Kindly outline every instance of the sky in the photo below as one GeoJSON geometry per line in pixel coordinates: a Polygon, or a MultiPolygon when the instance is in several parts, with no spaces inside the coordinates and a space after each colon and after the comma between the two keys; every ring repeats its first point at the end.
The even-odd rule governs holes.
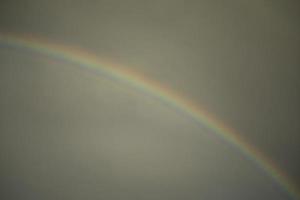
{"type": "MultiPolygon", "coordinates": [[[[22,48],[8,46],[0,44],[0,171],[1,199],[105,199],[109,200],[122,199],[158,200],[163,199],[223,199],[264,199],[285,200],[292,199],[284,188],[233,145],[225,141],[200,122],[195,122],[188,113],[182,112],[147,93],[99,73],[95,73],[68,62],[22,48]]],[[[96,56],[138,72],[149,79],[169,88],[207,110],[260,151],[288,176],[289,181],[299,188],[300,182],[299,144],[300,138],[299,83],[300,17],[298,0],[247,1],[243,0],[185,0],[120,0],[78,1],[3,0],[0,4],[0,34],[24,35],[75,48],[80,48],[96,56]]]]}

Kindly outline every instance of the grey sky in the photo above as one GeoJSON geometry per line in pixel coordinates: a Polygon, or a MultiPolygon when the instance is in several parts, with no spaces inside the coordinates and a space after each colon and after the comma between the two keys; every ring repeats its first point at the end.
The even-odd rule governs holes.
{"type": "MultiPolygon", "coordinates": [[[[6,199],[273,199],[288,199],[287,195],[269,177],[229,144],[225,143],[204,127],[158,101],[125,85],[121,85],[106,78],[80,70],[69,63],[64,63],[20,50],[0,47],[0,110],[1,186],[5,190],[0,194],[6,199]]],[[[108,1],[2,1],[0,5],[0,32],[27,33],[40,36],[54,42],[79,46],[95,54],[131,68],[178,91],[209,110],[222,121],[235,129],[248,141],[274,160],[290,177],[292,181],[299,184],[299,55],[299,2],[290,0],[254,1],[165,1],[108,1]]]]}

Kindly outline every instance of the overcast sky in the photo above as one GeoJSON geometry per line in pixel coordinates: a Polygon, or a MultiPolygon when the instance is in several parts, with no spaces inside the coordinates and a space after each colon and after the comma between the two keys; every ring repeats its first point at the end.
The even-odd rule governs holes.
{"type": "MultiPolygon", "coordinates": [[[[186,114],[182,113],[152,97],[102,75],[83,70],[72,64],[16,48],[8,48],[0,44],[0,180],[1,188],[0,199],[126,199],[156,200],[161,199],[229,199],[264,199],[285,200],[290,198],[285,190],[234,147],[219,138],[202,124],[196,123],[186,114]]],[[[296,185],[300,183],[299,143],[300,139],[299,106],[299,55],[300,49],[299,4],[297,0],[227,0],[181,0],[121,0],[77,1],[5,0],[0,2],[0,33],[32,34],[60,44],[79,46],[94,54],[130,68],[177,91],[207,109],[260,150],[285,172],[296,185]]]]}

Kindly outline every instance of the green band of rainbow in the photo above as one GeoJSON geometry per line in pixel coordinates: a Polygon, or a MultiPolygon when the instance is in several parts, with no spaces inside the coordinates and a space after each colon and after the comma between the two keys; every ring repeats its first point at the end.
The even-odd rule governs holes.
{"type": "Polygon", "coordinates": [[[108,76],[114,79],[120,80],[137,89],[143,91],[180,110],[188,114],[190,117],[209,128],[216,134],[231,144],[242,152],[246,157],[251,159],[257,166],[263,170],[278,183],[281,187],[285,189],[293,199],[298,199],[300,195],[298,188],[290,182],[283,171],[276,167],[273,162],[253,146],[246,142],[232,129],[226,126],[212,115],[204,109],[170,89],[162,85],[157,82],[147,78],[141,74],[137,72],[121,66],[101,60],[85,51],[76,48],[54,43],[34,37],[28,37],[10,34],[4,35],[0,35],[0,46],[7,46],[17,48],[22,48],[33,51],[37,53],[49,56],[53,58],[61,60],[81,66],[87,69],[93,70],[108,76]]]}

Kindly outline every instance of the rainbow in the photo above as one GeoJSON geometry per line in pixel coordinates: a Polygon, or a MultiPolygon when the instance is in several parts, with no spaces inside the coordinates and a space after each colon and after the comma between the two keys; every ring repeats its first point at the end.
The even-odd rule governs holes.
{"type": "Polygon", "coordinates": [[[187,114],[193,119],[209,128],[215,134],[231,144],[264,171],[281,187],[285,189],[292,199],[300,199],[300,193],[296,185],[291,182],[285,173],[281,170],[267,157],[252,145],[248,143],[234,130],[224,124],[203,108],[169,88],[157,82],[146,77],[140,73],[133,71],[128,68],[102,60],[82,49],[75,47],[58,44],[56,44],[40,38],[29,36],[9,34],[0,34],[0,47],[8,47],[25,49],[33,52],[37,54],[45,55],[55,59],[64,61],[101,74],[125,83],[130,86],[140,91],[142,91],[181,111],[187,114]]]}

